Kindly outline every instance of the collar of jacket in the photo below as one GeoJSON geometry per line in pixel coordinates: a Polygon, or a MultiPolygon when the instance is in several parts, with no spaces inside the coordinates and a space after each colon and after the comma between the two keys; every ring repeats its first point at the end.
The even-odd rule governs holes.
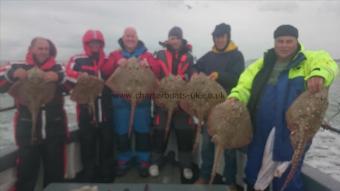
{"type": "Polygon", "coordinates": [[[26,55],[26,62],[28,65],[37,66],[41,69],[46,71],[47,70],[51,69],[54,65],[56,65],[55,57],[54,56],[50,56],[45,62],[39,65],[35,62],[33,55],[31,52],[28,52],[26,55]]]}
{"type": "Polygon", "coordinates": [[[213,46],[212,48],[212,52],[217,53],[221,53],[230,52],[235,50],[238,49],[237,45],[232,41],[230,41],[230,42],[226,48],[222,51],[220,51],[215,47],[217,46],[213,46]]]}
{"type": "MultiPolygon", "coordinates": [[[[277,59],[276,54],[274,48],[270,48],[264,55],[263,65],[256,75],[253,81],[252,88],[251,96],[249,101],[248,106],[250,113],[252,113],[252,121],[254,121],[253,117],[255,116],[254,114],[256,111],[256,107],[261,93],[272,71],[277,59]]],[[[303,46],[299,43],[299,46],[296,54],[290,62],[287,69],[288,70],[299,65],[302,61],[306,59],[306,58],[303,52],[304,50],[303,46]]]]}
{"type": "MultiPolygon", "coordinates": [[[[304,47],[300,42],[298,45],[298,48],[294,56],[289,62],[288,69],[294,68],[295,67],[301,63],[302,61],[306,59],[306,57],[304,53],[304,47]]],[[[277,60],[276,54],[274,48],[270,49],[264,54],[265,65],[274,65],[276,62],[276,58],[277,60]]],[[[272,68],[271,66],[270,68],[272,68]]]]}
{"type": "Polygon", "coordinates": [[[192,47],[191,46],[186,39],[182,39],[182,44],[180,50],[177,51],[172,48],[169,44],[167,40],[163,42],[159,42],[159,45],[163,47],[164,48],[165,48],[172,53],[187,54],[185,53],[191,52],[192,47]]]}
{"type": "Polygon", "coordinates": [[[304,47],[300,42],[298,45],[298,49],[296,54],[295,55],[291,60],[289,65],[289,69],[295,67],[301,63],[302,61],[306,59],[306,57],[304,53],[305,48],[304,47]]]}
{"type": "Polygon", "coordinates": [[[128,58],[134,57],[138,57],[142,54],[147,51],[147,49],[142,41],[139,40],[137,46],[133,52],[128,52],[125,48],[121,38],[120,38],[118,42],[121,47],[121,51],[123,55],[123,57],[128,58]]]}

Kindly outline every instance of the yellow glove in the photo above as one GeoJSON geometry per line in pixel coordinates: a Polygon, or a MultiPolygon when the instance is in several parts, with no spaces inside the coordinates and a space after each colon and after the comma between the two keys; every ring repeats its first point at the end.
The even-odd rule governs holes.
{"type": "Polygon", "coordinates": [[[210,79],[215,80],[218,78],[218,72],[212,72],[209,76],[210,79]]]}

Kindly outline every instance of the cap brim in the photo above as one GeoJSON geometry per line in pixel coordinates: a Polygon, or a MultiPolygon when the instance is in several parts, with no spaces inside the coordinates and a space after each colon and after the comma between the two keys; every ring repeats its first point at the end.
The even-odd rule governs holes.
{"type": "Polygon", "coordinates": [[[228,33],[222,32],[216,32],[216,31],[212,33],[212,35],[213,37],[222,36],[228,33]]]}

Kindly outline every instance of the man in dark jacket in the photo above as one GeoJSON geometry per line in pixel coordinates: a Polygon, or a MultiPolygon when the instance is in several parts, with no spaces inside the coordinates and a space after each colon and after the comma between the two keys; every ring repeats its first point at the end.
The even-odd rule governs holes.
{"type": "Polygon", "coordinates": [[[33,38],[24,62],[17,62],[12,64],[5,73],[4,78],[0,78],[0,92],[7,92],[16,81],[20,80],[24,80],[28,78],[27,70],[37,66],[37,67],[45,72],[45,80],[53,82],[57,84],[57,89],[53,99],[42,107],[41,106],[38,118],[37,129],[42,129],[39,133],[38,140],[34,145],[31,141],[32,124],[30,112],[26,106],[22,105],[18,99],[14,97],[17,110],[14,117],[15,138],[18,147],[17,166],[17,181],[14,190],[21,191],[33,191],[35,187],[38,177],[41,159],[44,170],[44,186],[52,182],[59,182],[63,181],[64,171],[64,150],[67,132],[66,117],[63,107],[64,101],[62,94],[62,83],[64,76],[61,65],[56,64],[55,59],[57,51],[54,45],[50,40],[41,37],[33,38]]]}
{"type": "MultiPolygon", "coordinates": [[[[182,29],[178,27],[173,27],[169,32],[167,41],[159,43],[166,49],[154,53],[161,67],[160,78],[166,77],[170,75],[178,76],[185,80],[189,80],[193,63],[193,58],[191,54],[191,47],[183,37],[182,29]]],[[[179,159],[181,166],[181,176],[188,181],[193,180],[193,166],[192,162],[193,158],[192,153],[194,137],[194,129],[191,117],[181,109],[178,109],[173,115],[171,125],[171,129],[174,129],[177,139],[177,145],[179,152],[179,159]]],[[[150,168],[150,174],[153,176],[158,176],[160,167],[164,164],[163,156],[167,146],[168,140],[165,136],[165,129],[167,117],[167,111],[161,107],[155,106],[154,122],[154,126],[152,139],[153,151],[152,156],[153,164],[150,168]]]]}
{"type": "MultiPolygon", "coordinates": [[[[96,106],[94,114],[90,113],[88,105],[84,104],[77,104],[77,111],[79,130],[79,134],[81,150],[81,158],[83,165],[83,171],[78,175],[79,181],[88,182],[113,182],[113,176],[114,159],[113,154],[113,131],[111,127],[112,123],[111,90],[105,86],[103,90],[102,95],[97,97],[96,102],[96,106]],[[96,160],[99,158],[99,165],[96,160]],[[97,175],[97,166],[99,166],[97,175]],[[99,152],[99,157],[97,156],[99,152]]],[[[106,63],[104,48],[105,43],[103,35],[99,30],[87,30],[83,37],[83,45],[84,53],[73,56],[67,65],[66,70],[66,81],[65,86],[68,90],[74,87],[77,80],[80,75],[92,75],[104,80],[108,77],[103,69],[106,63]]]]}
{"type": "MultiPolygon", "coordinates": [[[[237,84],[238,79],[244,68],[244,58],[236,45],[231,39],[231,27],[225,23],[221,23],[215,27],[215,29],[212,34],[214,43],[213,49],[200,58],[194,66],[194,70],[197,72],[202,72],[210,76],[210,78],[215,80],[229,93],[232,88],[237,84]]],[[[196,183],[201,184],[207,183],[210,177],[214,155],[214,144],[210,141],[211,139],[205,127],[204,129],[203,136],[202,157],[202,163],[200,173],[200,177],[196,183]]],[[[225,174],[226,182],[229,186],[235,184],[236,168],[236,155],[235,150],[225,150],[225,167],[226,165],[225,174]]]]}

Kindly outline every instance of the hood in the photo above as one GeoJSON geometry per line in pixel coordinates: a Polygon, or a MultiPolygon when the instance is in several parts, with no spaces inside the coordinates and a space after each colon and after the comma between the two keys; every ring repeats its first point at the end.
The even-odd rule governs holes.
{"type": "Polygon", "coordinates": [[[83,44],[83,48],[86,55],[90,57],[93,56],[93,53],[90,48],[88,44],[90,41],[97,40],[102,42],[103,43],[101,48],[99,52],[99,55],[96,57],[94,58],[98,59],[98,61],[97,65],[100,66],[104,63],[105,59],[105,55],[104,50],[105,42],[103,34],[98,30],[89,30],[87,31],[86,31],[82,38],[83,44]]]}
{"type": "Polygon", "coordinates": [[[225,49],[221,51],[219,50],[214,46],[212,47],[212,51],[215,53],[221,53],[230,52],[238,49],[237,45],[232,41],[230,41],[228,45],[225,49]]]}
{"type": "MultiPolygon", "coordinates": [[[[41,65],[38,67],[44,70],[47,70],[53,67],[56,63],[55,59],[57,54],[57,50],[56,47],[52,41],[48,39],[45,39],[48,41],[50,49],[50,57],[41,65]]],[[[29,49],[27,53],[26,52],[26,57],[25,59],[27,64],[32,65],[36,65],[35,60],[34,60],[32,52],[29,49]]]]}
{"type": "Polygon", "coordinates": [[[97,40],[102,42],[103,44],[102,48],[101,46],[102,52],[105,45],[105,41],[103,35],[100,31],[96,30],[88,30],[83,36],[82,40],[83,44],[83,48],[87,56],[91,56],[92,54],[92,53],[88,45],[89,42],[93,40],[97,40]]]}

